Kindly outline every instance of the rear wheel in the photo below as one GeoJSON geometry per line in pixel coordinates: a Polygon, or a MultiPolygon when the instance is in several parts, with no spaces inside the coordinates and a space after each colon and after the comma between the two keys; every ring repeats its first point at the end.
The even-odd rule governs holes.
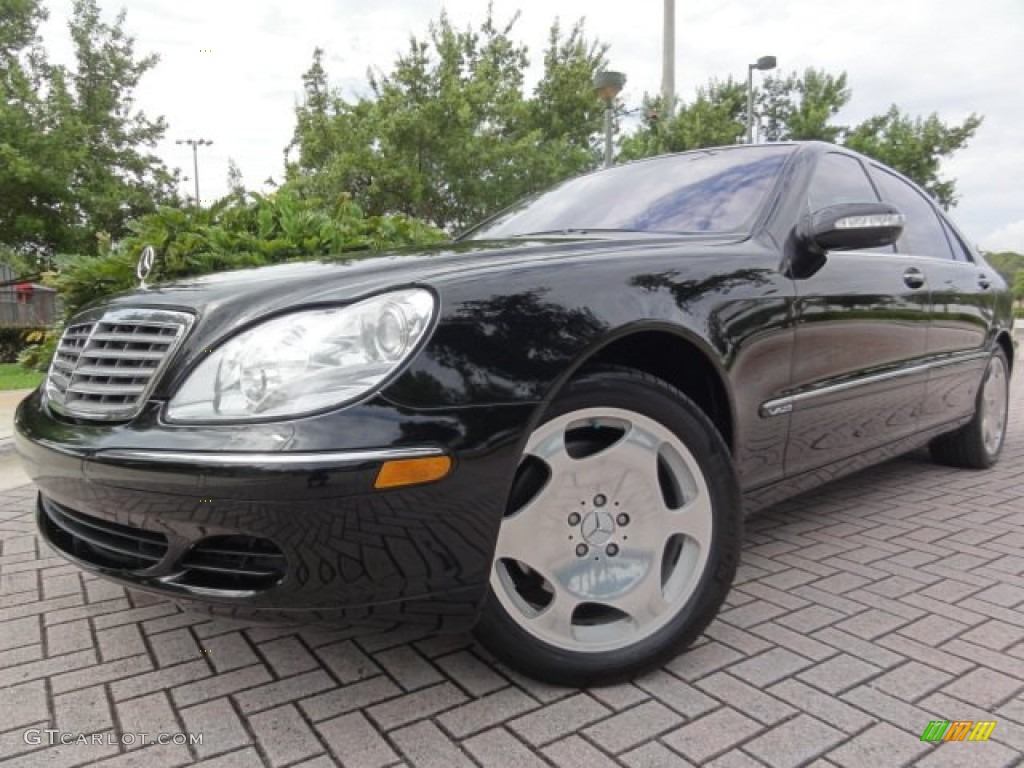
{"type": "Polygon", "coordinates": [[[970,468],[988,468],[995,464],[1002,450],[1007,423],[1009,394],[1007,359],[1002,349],[997,347],[989,360],[978,392],[975,415],[969,423],[955,432],[941,436],[932,441],[929,447],[932,458],[939,463],[951,466],[970,468]]]}
{"type": "Polygon", "coordinates": [[[737,483],[729,452],[714,426],[688,398],[658,379],[627,369],[587,374],[568,385],[527,441],[499,533],[487,604],[476,633],[497,657],[529,675],[552,682],[571,685],[614,682],[647,671],[687,648],[713,618],[731,585],[739,555],[742,511],[737,483]]]}

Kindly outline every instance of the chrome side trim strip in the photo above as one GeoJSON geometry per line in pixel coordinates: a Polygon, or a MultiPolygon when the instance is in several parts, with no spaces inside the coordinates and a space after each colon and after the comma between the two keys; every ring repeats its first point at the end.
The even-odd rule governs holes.
{"type": "Polygon", "coordinates": [[[793,409],[793,397],[786,397],[764,403],[760,409],[760,414],[762,418],[779,416],[791,413],[793,409]]]}
{"type": "Polygon", "coordinates": [[[812,391],[803,392],[767,401],[760,407],[759,412],[762,417],[772,417],[790,413],[797,404],[811,400],[815,398],[908,376],[923,374],[952,365],[967,363],[988,358],[990,351],[985,351],[968,353],[954,357],[905,369],[891,371],[823,387],[812,391]]]}
{"type": "Polygon", "coordinates": [[[94,456],[95,460],[122,462],[129,461],[210,467],[269,466],[287,467],[298,466],[321,466],[326,467],[374,462],[431,457],[445,455],[440,448],[415,447],[413,448],[373,449],[337,452],[306,452],[302,453],[270,452],[234,452],[228,453],[117,449],[98,451],[94,456]]]}

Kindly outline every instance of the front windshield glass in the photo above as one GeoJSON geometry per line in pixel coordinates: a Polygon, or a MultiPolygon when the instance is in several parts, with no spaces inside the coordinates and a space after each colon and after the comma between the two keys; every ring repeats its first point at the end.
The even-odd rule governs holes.
{"type": "Polygon", "coordinates": [[[700,151],[628,164],[569,180],[543,193],[518,203],[465,235],[466,239],[488,239],[601,230],[679,233],[719,233],[744,231],[749,226],[768,195],[787,157],[794,149],[789,145],[761,145],[700,151]]]}

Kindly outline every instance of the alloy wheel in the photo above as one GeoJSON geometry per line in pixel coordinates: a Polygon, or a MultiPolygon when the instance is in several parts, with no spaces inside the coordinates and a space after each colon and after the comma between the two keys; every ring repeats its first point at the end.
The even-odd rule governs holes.
{"type": "Polygon", "coordinates": [[[1008,390],[1005,364],[1001,356],[995,355],[990,359],[981,397],[982,419],[982,437],[986,451],[993,456],[998,453],[1004,439],[1008,405],[1008,390]]]}
{"type": "Polygon", "coordinates": [[[656,421],[634,411],[612,408],[588,408],[567,413],[543,424],[529,438],[498,538],[490,586],[499,601],[518,626],[545,643],[570,651],[607,651],[627,647],[653,634],[675,616],[697,588],[710,554],[713,523],[712,505],[707,483],[693,454],[674,433],[656,421]]]}

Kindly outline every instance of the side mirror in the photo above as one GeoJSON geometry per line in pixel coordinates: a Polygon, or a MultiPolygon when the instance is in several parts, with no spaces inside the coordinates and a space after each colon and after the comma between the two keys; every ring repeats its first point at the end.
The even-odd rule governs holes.
{"type": "Polygon", "coordinates": [[[843,203],[820,209],[803,218],[798,228],[798,238],[805,247],[822,255],[830,250],[848,250],[872,248],[894,244],[902,234],[905,218],[895,206],[886,203],[870,202],[866,203],[843,203]]]}
{"type": "Polygon", "coordinates": [[[824,265],[829,251],[863,249],[891,245],[901,236],[905,218],[897,208],[887,203],[866,202],[862,203],[842,203],[823,208],[806,215],[799,221],[788,249],[790,254],[787,274],[797,280],[812,276],[824,265]]]}

